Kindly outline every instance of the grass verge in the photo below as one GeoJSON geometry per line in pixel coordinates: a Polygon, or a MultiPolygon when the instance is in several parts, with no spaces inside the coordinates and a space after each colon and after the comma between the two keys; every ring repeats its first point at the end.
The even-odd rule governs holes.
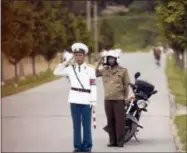
{"type": "Polygon", "coordinates": [[[186,89],[187,91],[186,84],[187,86],[186,77],[187,76],[184,71],[183,71],[179,68],[177,66],[175,60],[173,56],[170,57],[172,58],[167,58],[167,62],[166,73],[168,80],[168,86],[171,90],[172,93],[175,97],[175,101],[177,104],[181,104],[187,106],[187,98],[186,98],[187,96],[186,89]]]}
{"type": "Polygon", "coordinates": [[[174,121],[176,125],[178,130],[178,134],[180,138],[180,140],[183,145],[183,151],[187,152],[187,124],[186,126],[187,120],[187,115],[183,115],[179,116],[176,116],[175,121],[174,121]]]}
{"type": "Polygon", "coordinates": [[[52,71],[50,70],[45,71],[47,72],[42,72],[37,75],[38,76],[33,76],[31,75],[27,76],[23,79],[19,79],[16,81],[14,81],[10,83],[5,83],[4,87],[3,85],[2,88],[2,94],[1,92],[2,97],[4,97],[12,95],[26,90],[40,85],[46,83],[60,78],[61,77],[54,76],[52,71]]]}
{"type": "MultiPolygon", "coordinates": [[[[169,56],[171,57],[167,57],[167,66],[165,71],[168,79],[168,86],[171,90],[172,93],[175,97],[175,101],[177,104],[181,104],[186,106],[187,104],[186,99],[187,101],[186,95],[187,97],[186,90],[186,76],[185,72],[178,68],[175,61],[174,56],[169,56]]],[[[180,142],[182,143],[183,149],[186,153],[187,149],[187,136],[186,138],[187,132],[187,115],[181,115],[175,117],[174,123],[176,126],[178,130],[178,133],[177,133],[180,138],[180,142]]]]}

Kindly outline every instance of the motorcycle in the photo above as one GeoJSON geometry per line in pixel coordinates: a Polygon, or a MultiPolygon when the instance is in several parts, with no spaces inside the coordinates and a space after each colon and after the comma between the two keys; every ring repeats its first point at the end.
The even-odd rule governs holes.
{"type": "Polygon", "coordinates": [[[125,119],[125,135],[123,141],[123,143],[125,143],[131,140],[132,136],[133,138],[133,135],[138,142],[138,140],[136,136],[137,132],[139,131],[138,128],[144,128],[139,123],[142,112],[142,111],[147,112],[147,108],[149,101],[148,99],[153,95],[157,93],[157,91],[153,85],[147,82],[142,80],[138,80],[141,74],[138,72],[134,74],[135,80],[135,84],[129,83],[131,84],[129,84],[132,89],[134,94],[134,98],[130,100],[130,101],[125,107],[126,114],[125,119]]]}

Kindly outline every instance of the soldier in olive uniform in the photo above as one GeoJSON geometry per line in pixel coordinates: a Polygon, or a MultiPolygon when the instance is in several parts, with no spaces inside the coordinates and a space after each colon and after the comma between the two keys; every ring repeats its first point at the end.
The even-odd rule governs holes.
{"type": "Polygon", "coordinates": [[[105,69],[99,70],[97,69],[101,63],[99,63],[96,69],[96,75],[97,77],[102,76],[103,81],[104,85],[105,95],[105,110],[107,118],[107,125],[105,130],[108,132],[109,136],[110,142],[107,147],[123,147],[123,143],[122,141],[124,136],[125,124],[125,120],[124,122],[125,116],[125,109],[124,111],[125,100],[127,99],[129,91],[129,87],[128,85],[130,82],[129,75],[127,69],[119,66],[117,60],[118,56],[115,51],[111,50],[107,53],[107,57],[108,67],[103,68],[105,69]]]}

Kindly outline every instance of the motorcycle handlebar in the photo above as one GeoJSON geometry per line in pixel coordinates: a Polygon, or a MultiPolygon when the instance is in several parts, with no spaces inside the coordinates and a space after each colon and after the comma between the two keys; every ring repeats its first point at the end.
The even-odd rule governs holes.
{"type": "Polygon", "coordinates": [[[130,83],[129,82],[129,86],[133,89],[137,88],[136,87],[134,84],[130,83]]]}
{"type": "Polygon", "coordinates": [[[152,95],[157,93],[159,91],[155,90],[151,93],[152,95]]]}

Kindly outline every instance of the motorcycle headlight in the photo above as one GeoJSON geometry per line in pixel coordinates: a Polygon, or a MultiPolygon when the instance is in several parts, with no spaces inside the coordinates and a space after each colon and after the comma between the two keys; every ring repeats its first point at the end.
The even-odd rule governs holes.
{"type": "Polygon", "coordinates": [[[147,105],[146,101],[142,100],[139,100],[137,103],[138,108],[142,109],[143,108],[147,106],[147,105]]]}

